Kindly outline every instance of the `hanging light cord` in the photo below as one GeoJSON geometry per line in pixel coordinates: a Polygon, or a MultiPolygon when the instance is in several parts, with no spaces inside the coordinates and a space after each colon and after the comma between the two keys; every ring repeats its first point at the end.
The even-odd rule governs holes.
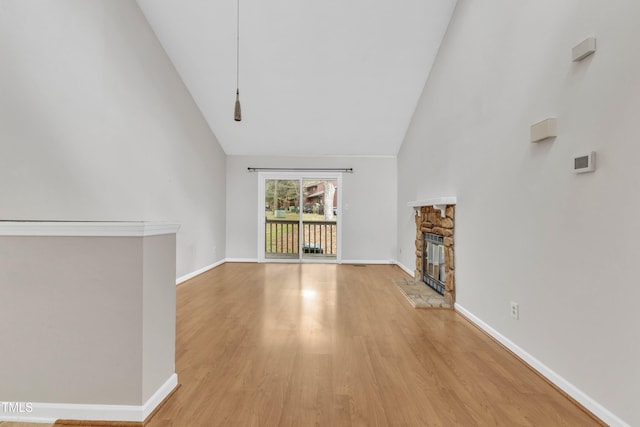
{"type": "Polygon", "coordinates": [[[236,0],[237,2],[237,12],[236,43],[236,96],[234,112],[234,121],[241,121],[241,108],[239,98],[239,66],[240,62],[239,58],[240,28],[240,0],[236,0]]]}
{"type": "Polygon", "coordinates": [[[236,71],[237,71],[236,75],[237,79],[236,80],[237,92],[239,92],[239,54],[240,32],[240,0],[237,0],[237,21],[236,48],[237,46],[236,53],[236,71]]]}

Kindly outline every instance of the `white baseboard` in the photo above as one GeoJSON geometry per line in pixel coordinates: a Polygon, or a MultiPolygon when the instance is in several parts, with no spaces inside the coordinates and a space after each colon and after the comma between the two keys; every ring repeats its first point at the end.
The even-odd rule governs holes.
{"type": "Polygon", "coordinates": [[[142,407],[142,411],[143,415],[142,420],[143,421],[149,416],[178,385],[178,377],[176,373],[173,373],[169,378],[145,403],[142,407]]]}
{"type": "Polygon", "coordinates": [[[186,275],[180,277],[176,279],[176,285],[178,285],[192,278],[210,270],[224,263],[225,261],[224,259],[212,264],[204,267],[186,275]]]}
{"type": "Polygon", "coordinates": [[[532,368],[556,386],[574,399],[611,427],[631,427],[626,423],[614,414],[540,361],[504,336],[473,314],[457,303],[455,303],[455,310],[476,325],[503,345],[519,357],[532,368]]]}
{"type": "MultiPolygon", "coordinates": [[[[256,258],[226,258],[213,264],[204,267],[186,275],[180,277],[176,279],[176,286],[184,282],[210,270],[225,263],[257,263],[260,261],[256,258]]],[[[342,260],[341,264],[397,264],[397,262],[393,260],[342,260]]],[[[276,260],[267,260],[267,262],[292,262],[289,260],[280,261],[276,260]]],[[[407,271],[404,267],[400,267],[407,271]]],[[[408,273],[412,275],[414,273],[408,273]]]]}
{"type": "Polygon", "coordinates": [[[410,269],[398,261],[395,261],[395,264],[412,277],[414,277],[415,273],[415,272],[410,269]]]}
{"type": "Polygon", "coordinates": [[[2,411],[0,406],[0,421],[15,421],[35,423],[53,423],[59,419],[77,420],[112,421],[143,422],[168,395],[174,390],[178,383],[178,375],[174,373],[169,378],[147,401],[144,405],[112,405],[90,404],[31,403],[31,411],[18,414],[8,414],[2,411]]]}
{"type": "Polygon", "coordinates": [[[365,264],[380,265],[384,265],[392,264],[396,263],[392,260],[346,260],[342,259],[341,264],[365,264]]]}
{"type": "Polygon", "coordinates": [[[234,263],[257,263],[259,259],[255,258],[227,258],[226,257],[225,262],[234,263]]]}
{"type": "MultiPolygon", "coordinates": [[[[182,282],[187,280],[224,263],[257,263],[260,261],[256,258],[225,258],[225,259],[188,275],[182,277],[177,280],[182,282]]],[[[380,265],[397,264],[406,271],[410,271],[394,260],[342,260],[340,264],[365,264],[380,265]]],[[[290,261],[292,260],[284,260],[284,262],[298,262],[298,260],[290,261]]],[[[272,262],[272,260],[266,260],[266,262],[272,262]]],[[[413,275],[413,272],[408,273],[413,275]]]]}

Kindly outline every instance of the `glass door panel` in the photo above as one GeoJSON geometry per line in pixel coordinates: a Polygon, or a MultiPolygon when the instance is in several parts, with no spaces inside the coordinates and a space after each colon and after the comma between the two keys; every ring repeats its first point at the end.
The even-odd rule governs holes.
{"type": "Polygon", "coordinates": [[[338,188],[336,179],[310,179],[304,178],[302,182],[302,196],[301,255],[302,259],[336,259],[338,242],[337,223],[337,212],[338,188]]]}
{"type": "Polygon", "coordinates": [[[272,259],[299,259],[300,239],[300,179],[265,179],[265,198],[265,258],[272,259]]]}

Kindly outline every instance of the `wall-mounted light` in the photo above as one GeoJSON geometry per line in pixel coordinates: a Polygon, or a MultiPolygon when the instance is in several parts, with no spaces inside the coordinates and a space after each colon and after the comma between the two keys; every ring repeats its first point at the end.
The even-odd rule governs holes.
{"type": "Polygon", "coordinates": [[[537,142],[552,138],[557,136],[557,122],[556,118],[548,118],[532,125],[530,129],[530,138],[531,142],[537,142]]]}
{"type": "Polygon", "coordinates": [[[577,62],[582,60],[596,52],[596,39],[592,37],[586,39],[577,45],[572,49],[572,58],[573,62],[577,62]]]}

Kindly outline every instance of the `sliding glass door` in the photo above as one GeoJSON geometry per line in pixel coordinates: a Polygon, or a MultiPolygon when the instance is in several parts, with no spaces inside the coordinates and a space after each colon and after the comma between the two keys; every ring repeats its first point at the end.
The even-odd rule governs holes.
{"type": "Polygon", "coordinates": [[[311,262],[336,262],[340,260],[340,236],[341,232],[340,215],[340,188],[341,178],[340,174],[320,174],[309,176],[286,174],[260,173],[259,178],[260,182],[259,243],[259,257],[260,261],[311,262]]]}
{"type": "Polygon", "coordinates": [[[264,205],[264,220],[265,258],[274,259],[298,259],[300,246],[299,242],[300,228],[300,181],[289,179],[266,179],[264,183],[264,192],[265,196],[264,205]]]}

